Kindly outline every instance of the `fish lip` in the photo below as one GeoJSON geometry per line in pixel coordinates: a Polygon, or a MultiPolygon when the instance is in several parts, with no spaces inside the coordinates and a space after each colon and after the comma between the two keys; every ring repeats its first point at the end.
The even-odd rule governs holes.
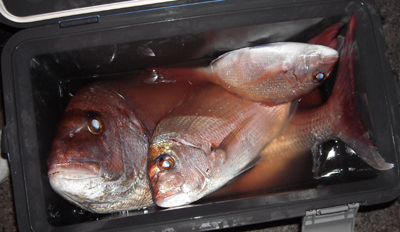
{"type": "Polygon", "coordinates": [[[161,192],[158,188],[156,184],[152,186],[153,198],[154,203],[160,207],[166,208],[175,207],[186,205],[198,200],[204,196],[204,193],[207,185],[207,181],[202,181],[202,185],[198,188],[197,189],[193,189],[189,192],[184,191],[182,188],[183,184],[165,192],[161,192]],[[193,197],[196,196],[196,195],[201,197],[193,197]]]}
{"type": "Polygon", "coordinates": [[[49,178],[60,178],[68,180],[77,180],[95,178],[99,177],[101,174],[101,166],[96,162],[76,162],[72,163],[58,163],[49,165],[49,169],[48,174],[49,178]]]}
{"type": "Polygon", "coordinates": [[[188,201],[182,202],[184,203],[180,202],[177,204],[171,204],[171,202],[172,202],[176,203],[177,201],[175,199],[179,198],[176,196],[177,194],[181,196],[187,196],[182,191],[177,188],[178,189],[171,190],[166,193],[162,193],[162,195],[158,189],[156,195],[155,193],[153,199],[154,203],[160,207],[167,208],[171,207],[175,207],[187,204],[188,203],[190,203],[188,201]]]}

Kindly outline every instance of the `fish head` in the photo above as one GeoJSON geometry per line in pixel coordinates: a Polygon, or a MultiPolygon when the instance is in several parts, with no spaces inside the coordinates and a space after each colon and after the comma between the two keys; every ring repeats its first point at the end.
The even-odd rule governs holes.
{"type": "Polygon", "coordinates": [[[150,145],[148,160],[148,172],[150,180],[154,203],[161,207],[174,207],[184,205],[195,201],[207,191],[207,187],[212,171],[212,165],[206,152],[200,147],[189,144],[185,144],[170,140],[150,145]]]}
{"type": "Polygon", "coordinates": [[[104,208],[95,208],[97,212],[107,211],[107,205],[126,199],[135,192],[139,182],[147,181],[145,173],[146,156],[148,148],[148,137],[146,131],[140,123],[139,119],[135,115],[121,99],[102,88],[94,86],[92,90],[86,89],[77,94],[70,102],[62,116],[57,127],[48,159],[48,175],[51,186],[55,191],[68,200],[93,212],[95,204],[104,205],[104,208]]]}
{"type": "Polygon", "coordinates": [[[338,51],[329,47],[323,46],[322,45],[304,44],[304,49],[294,62],[293,71],[289,73],[300,91],[309,92],[317,86],[321,84],[324,80],[330,76],[338,60],[338,51]]]}

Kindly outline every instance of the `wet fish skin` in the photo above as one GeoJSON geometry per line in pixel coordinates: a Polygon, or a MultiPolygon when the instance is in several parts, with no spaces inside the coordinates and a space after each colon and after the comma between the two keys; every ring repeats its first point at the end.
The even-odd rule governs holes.
{"type": "Polygon", "coordinates": [[[194,95],[160,121],[151,139],[148,160],[148,170],[154,201],[159,207],[173,207],[191,203],[216,190],[252,165],[258,154],[268,142],[272,140],[282,129],[293,111],[293,103],[289,103],[273,106],[267,106],[261,103],[246,100],[226,91],[218,85],[211,85],[194,95]]]}
{"type": "Polygon", "coordinates": [[[235,193],[238,194],[260,189],[260,185],[265,187],[280,185],[274,180],[280,178],[281,175],[291,175],[282,170],[287,170],[286,166],[293,165],[293,161],[298,162],[303,159],[308,160],[307,157],[312,149],[313,157],[314,161],[313,172],[315,178],[319,178],[319,157],[316,151],[319,145],[329,140],[341,140],[357,152],[355,153],[372,167],[378,170],[387,170],[392,168],[393,164],[385,162],[385,161],[378,152],[376,147],[372,142],[357,110],[356,99],[354,65],[354,44],[355,16],[353,15],[348,23],[348,27],[340,57],[338,71],[334,87],[332,93],[327,102],[315,108],[304,110],[298,110],[293,116],[281,134],[270,143],[260,154],[263,157],[258,164],[230,185],[227,186],[213,195],[218,196],[235,193]]]}
{"type": "MultiPolygon", "coordinates": [[[[392,168],[394,164],[387,163],[379,153],[375,145],[369,136],[369,132],[364,123],[362,122],[360,113],[357,108],[356,89],[355,66],[355,47],[354,35],[356,28],[356,19],[354,13],[349,20],[345,38],[343,44],[336,80],[337,84],[336,83],[331,95],[330,101],[335,101],[341,103],[339,104],[331,103],[330,105],[332,132],[331,139],[339,139],[356,151],[357,155],[372,167],[378,170],[387,170],[392,168]]],[[[318,165],[321,162],[319,162],[315,152],[313,152],[314,158],[314,165],[318,165]]],[[[313,171],[314,173],[318,173],[319,166],[314,166],[313,171]]]]}
{"type": "MultiPolygon", "coordinates": [[[[349,21],[339,62],[338,70],[333,90],[327,102],[316,108],[296,112],[291,120],[280,136],[270,143],[268,147],[262,152],[263,156],[273,156],[273,154],[288,154],[289,157],[293,154],[302,154],[312,149],[316,149],[318,145],[329,140],[341,140],[356,151],[357,155],[374,168],[378,170],[386,170],[391,169],[394,165],[384,161],[370,138],[368,130],[362,121],[361,116],[357,108],[355,74],[355,57],[354,34],[356,27],[356,20],[353,14],[349,21]]],[[[313,151],[314,157],[314,174],[318,173],[318,158],[313,151]]]]}
{"type": "Polygon", "coordinates": [[[185,98],[189,96],[191,91],[197,88],[187,83],[162,83],[142,84],[142,79],[146,80],[150,77],[149,73],[137,74],[135,79],[123,79],[95,82],[79,90],[71,100],[66,108],[58,125],[48,159],[48,175],[51,186],[61,196],[87,210],[98,213],[108,213],[145,207],[153,205],[151,194],[146,172],[146,166],[149,137],[158,121],[185,98]],[[93,130],[98,128],[102,126],[101,130],[93,130]]]}
{"type": "Polygon", "coordinates": [[[207,81],[215,83],[221,86],[227,90],[247,99],[258,101],[270,104],[276,104],[288,102],[301,97],[305,95],[317,86],[330,75],[338,59],[338,52],[331,48],[324,46],[311,44],[290,42],[277,42],[260,46],[243,48],[226,53],[216,59],[208,67],[190,68],[181,67],[161,68],[152,68],[151,70],[161,78],[168,79],[188,79],[194,81],[207,81]]]}
{"type": "MultiPolygon", "coordinates": [[[[314,44],[326,46],[332,48],[336,50],[340,49],[342,45],[342,37],[338,37],[339,31],[344,27],[344,23],[340,22],[331,26],[319,34],[306,42],[309,44],[314,44]]],[[[309,108],[308,109],[316,107],[320,105],[325,101],[323,97],[319,86],[311,91],[306,95],[301,98],[298,105],[299,109],[309,108]]]]}

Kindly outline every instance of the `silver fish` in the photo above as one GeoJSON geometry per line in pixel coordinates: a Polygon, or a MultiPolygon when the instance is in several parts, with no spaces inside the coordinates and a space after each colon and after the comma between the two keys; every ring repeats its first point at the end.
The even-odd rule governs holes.
{"type": "Polygon", "coordinates": [[[301,110],[295,113],[281,134],[270,143],[260,154],[262,158],[258,164],[253,168],[233,182],[214,194],[214,196],[221,196],[229,194],[242,194],[247,192],[280,185],[287,183],[294,183],[295,180],[301,181],[297,176],[303,177],[301,174],[301,165],[307,165],[303,162],[313,162],[313,165],[308,165],[312,170],[315,178],[320,178],[319,174],[320,164],[319,156],[317,150],[319,145],[329,140],[340,140],[344,142],[355,151],[357,155],[372,167],[378,170],[387,170],[393,168],[393,164],[385,161],[373,143],[357,109],[356,94],[356,85],[354,57],[354,34],[356,22],[353,14],[348,24],[348,27],[340,57],[338,71],[332,93],[327,101],[321,105],[311,109],[301,110]],[[313,159],[307,158],[312,150],[313,159]]]}
{"type": "Polygon", "coordinates": [[[334,49],[324,46],[304,43],[286,42],[279,42],[253,47],[248,47],[232,51],[224,54],[213,61],[209,66],[196,68],[188,67],[155,68],[149,69],[156,73],[160,78],[177,80],[180,79],[187,79],[193,81],[207,81],[220,85],[225,89],[249,100],[258,101],[270,104],[278,104],[292,101],[305,95],[322,83],[325,79],[329,77],[338,59],[338,52],[334,49]]]}

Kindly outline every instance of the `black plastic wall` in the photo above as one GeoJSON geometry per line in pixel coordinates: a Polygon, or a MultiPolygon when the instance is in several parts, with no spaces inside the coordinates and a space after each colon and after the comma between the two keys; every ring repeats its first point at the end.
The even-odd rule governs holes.
{"type": "Polygon", "coordinates": [[[390,201],[399,195],[399,172],[398,151],[399,134],[397,122],[399,114],[393,82],[378,14],[368,1],[257,1],[231,1],[210,2],[104,16],[99,17],[98,23],[65,28],[53,25],[24,30],[15,35],[8,43],[2,55],[3,82],[6,114],[6,133],[19,229],[23,231],[127,231],[131,230],[160,231],[169,229],[177,231],[216,229],[294,217],[304,216],[307,210],[356,202],[368,205],[390,201]],[[56,124],[71,94],[84,84],[105,77],[117,78],[141,68],[173,64],[200,59],[211,59],[224,52],[243,47],[278,41],[306,41],[336,22],[346,22],[354,11],[357,19],[356,40],[359,50],[357,81],[363,84],[358,86],[360,93],[366,95],[371,128],[379,150],[385,160],[396,165],[392,170],[379,172],[371,177],[348,181],[336,181],[325,183],[313,182],[305,186],[289,187],[290,191],[278,191],[234,197],[216,201],[203,201],[189,206],[171,210],[151,209],[112,215],[93,215],[67,203],[52,190],[48,182],[46,161],[56,124]],[[149,56],[149,48],[154,55],[149,56]]]}

